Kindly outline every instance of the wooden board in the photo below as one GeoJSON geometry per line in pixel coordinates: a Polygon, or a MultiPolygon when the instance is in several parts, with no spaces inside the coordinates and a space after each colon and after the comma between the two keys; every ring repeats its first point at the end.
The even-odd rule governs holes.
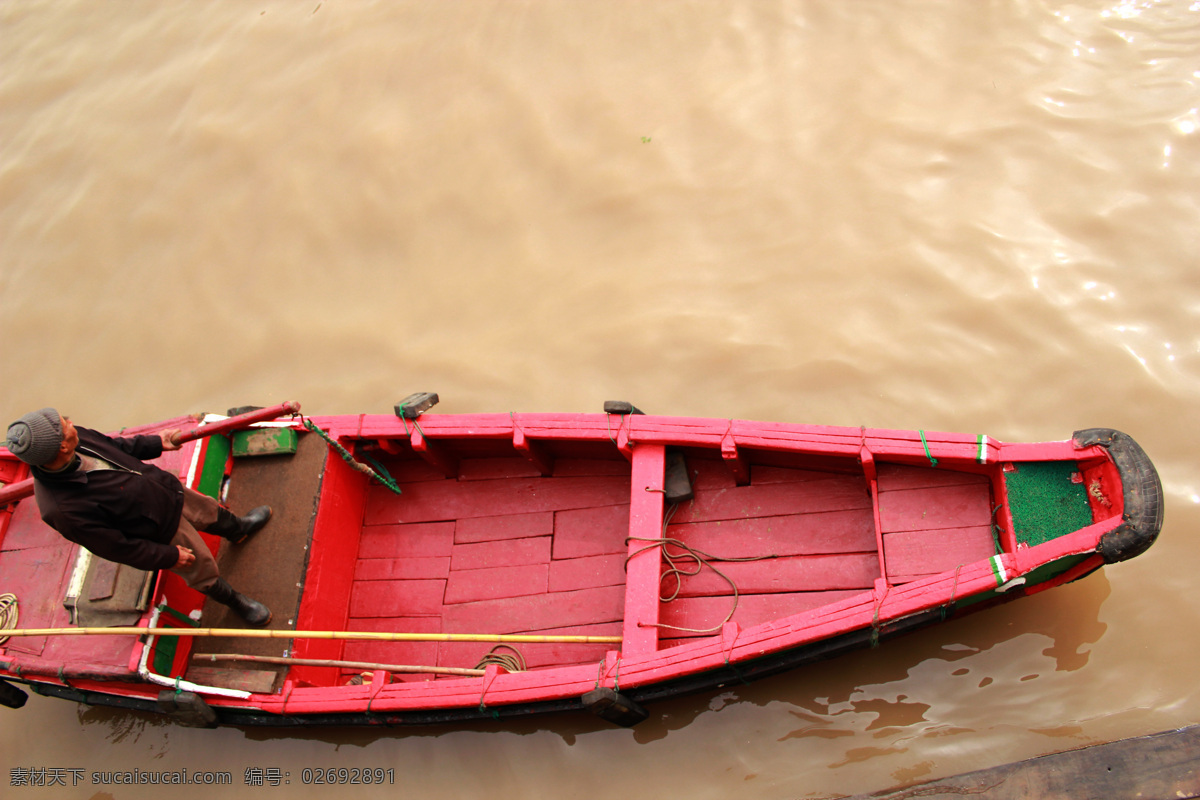
{"type": "Polygon", "coordinates": [[[905,788],[857,796],[851,800],[896,800],[919,797],[923,800],[958,800],[966,796],[979,800],[1046,800],[1069,797],[1073,800],[1111,800],[1115,798],[1200,798],[1200,725],[1088,747],[977,771],[905,788]]]}
{"type": "Polygon", "coordinates": [[[896,584],[945,571],[953,571],[966,564],[990,557],[996,553],[991,524],[992,514],[990,482],[986,476],[927,467],[880,464],[878,476],[880,519],[885,557],[889,578],[896,584]]]}
{"type": "MultiPolygon", "coordinates": [[[[744,594],[738,598],[733,620],[744,628],[778,619],[852,597],[861,591],[847,590],[800,593],[784,593],[761,595],[744,594]]],[[[707,629],[719,626],[734,606],[734,598],[730,596],[679,598],[663,605],[660,623],[682,628],[707,629]]],[[[663,629],[659,635],[665,640],[714,634],[714,632],[702,633],[663,629]]]]}
{"type": "Polygon", "coordinates": [[[885,534],[900,531],[930,530],[988,525],[991,519],[990,492],[987,484],[969,484],[948,487],[938,486],[901,490],[880,490],[879,499],[881,529],[885,534]]]}
{"type": "Polygon", "coordinates": [[[873,516],[869,508],[847,511],[834,511],[811,514],[795,514],[751,519],[718,521],[670,525],[667,536],[683,541],[689,546],[719,556],[733,558],[773,555],[786,556],[828,553],[873,552],[877,549],[873,516]]]}
{"type": "Polygon", "coordinates": [[[362,618],[436,615],[441,611],[447,580],[389,580],[385,581],[357,581],[353,584],[350,603],[350,616],[362,618]]]}
{"type": "Polygon", "coordinates": [[[697,492],[695,500],[680,507],[672,520],[677,523],[723,520],[746,519],[793,514],[799,511],[811,513],[852,509],[872,509],[872,502],[865,481],[861,476],[830,475],[827,479],[786,483],[753,484],[709,493],[697,492]]]}
{"type": "Polygon", "coordinates": [[[457,520],[454,538],[455,544],[533,537],[553,534],[555,519],[554,511],[523,514],[501,515],[457,520]]]}
{"type": "Polygon", "coordinates": [[[549,580],[548,591],[553,592],[569,591],[579,589],[624,585],[626,577],[625,568],[625,554],[616,553],[552,561],[549,566],[549,580]]]}
{"type": "Polygon", "coordinates": [[[988,485],[989,479],[988,475],[962,472],[953,470],[888,463],[879,463],[877,467],[877,476],[881,491],[887,491],[944,486],[969,485],[988,485]]]}
{"type": "Polygon", "coordinates": [[[381,558],[358,559],[355,568],[355,580],[402,580],[445,579],[449,577],[451,558],[447,557],[381,558]]]}
{"type": "Polygon", "coordinates": [[[448,520],[607,506],[629,502],[629,479],[623,475],[573,478],[520,478],[480,481],[462,481],[446,480],[406,484],[402,496],[384,490],[372,492],[367,501],[365,522],[368,526],[386,524],[448,520]]]}
{"type": "Polygon", "coordinates": [[[471,632],[510,633],[534,632],[565,627],[622,620],[624,586],[615,586],[483,601],[445,606],[443,619],[446,632],[471,632]]]}
{"type": "Polygon", "coordinates": [[[453,570],[470,570],[499,567],[548,563],[550,559],[552,536],[536,537],[476,543],[455,544],[451,561],[453,570]]]}
{"type": "MultiPolygon", "coordinates": [[[[714,562],[702,568],[698,574],[682,577],[679,593],[681,597],[720,596],[734,594],[730,581],[736,586],[739,593],[752,594],[819,592],[830,590],[869,589],[878,575],[878,559],[876,553],[852,553],[806,556],[791,556],[751,562],[714,562]],[[726,576],[729,580],[722,578],[716,570],[726,576]]],[[[666,577],[663,583],[664,592],[673,591],[675,582],[673,577],[666,577]]],[[[694,570],[694,563],[681,560],[680,567],[694,570]]]]}
{"type": "Polygon", "coordinates": [[[553,558],[560,559],[619,553],[626,552],[625,540],[629,531],[629,504],[563,511],[556,514],[553,550],[553,558]]]}
{"type": "Polygon", "coordinates": [[[540,471],[527,459],[523,457],[509,457],[507,458],[482,458],[464,459],[460,461],[457,479],[461,481],[492,480],[503,478],[531,478],[541,476],[540,471]]]}
{"type": "Polygon", "coordinates": [[[890,533],[884,536],[886,562],[889,575],[897,582],[949,570],[995,554],[994,541],[990,525],[961,528],[952,528],[933,531],[914,531],[890,533]]]}
{"type": "Polygon", "coordinates": [[[656,651],[660,608],[659,580],[662,561],[662,547],[664,522],[665,448],[660,445],[638,446],[632,454],[631,496],[628,527],[628,540],[625,544],[627,556],[625,567],[626,577],[621,651],[626,655],[638,655],[656,651]]]}
{"type": "Polygon", "coordinates": [[[187,680],[202,685],[259,693],[269,693],[273,691],[277,680],[277,672],[273,670],[228,668],[212,666],[190,665],[187,671],[187,680]]]}
{"type": "Polygon", "coordinates": [[[548,585],[548,563],[533,563],[468,570],[452,571],[445,590],[444,603],[448,605],[547,593],[548,585]]]}
{"type": "Polygon", "coordinates": [[[450,557],[454,541],[455,524],[451,522],[436,522],[437,523],[389,524],[364,527],[360,538],[358,554],[359,559],[402,557],[408,558],[421,557],[450,557]]]}

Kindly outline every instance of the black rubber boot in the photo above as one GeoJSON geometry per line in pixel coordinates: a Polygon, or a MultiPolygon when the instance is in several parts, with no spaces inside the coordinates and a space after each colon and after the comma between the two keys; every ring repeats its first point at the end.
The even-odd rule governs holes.
{"type": "Polygon", "coordinates": [[[218,602],[231,608],[249,625],[253,627],[261,627],[266,625],[272,620],[272,612],[263,604],[245,596],[235,590],[222,578],[218,578],[216,583],[202,593],[218,602]]]}
{"type": "Polygon", "coordinates": [[[208,533],[217,535],[227,539],[236,545],[245,542],[248,538],[267,524],[272,514],[272,507],[264,505],[253,509],[244,516],[238,517],[224,507],[219,508],[217,522],[207,530],[208,533]]]}

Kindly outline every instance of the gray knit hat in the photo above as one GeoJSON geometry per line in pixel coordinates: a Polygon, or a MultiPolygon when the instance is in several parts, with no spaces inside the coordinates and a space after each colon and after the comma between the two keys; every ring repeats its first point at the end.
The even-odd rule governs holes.
{"type": "Polygon", "coordinates": [[[24,462],[34,466],[42,466],[54,460],[59,452],[59,447],[63,440],[63,432],[60,414],[53,408],[44,408],[25,415],[8,427],[6,445],[11,452],[24,462]]]}

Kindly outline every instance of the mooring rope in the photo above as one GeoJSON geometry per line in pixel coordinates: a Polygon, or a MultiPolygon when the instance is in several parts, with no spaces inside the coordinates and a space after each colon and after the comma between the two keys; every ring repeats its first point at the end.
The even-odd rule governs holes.
{"type": "Polygon", "coordinates": [[[956,568],[954,576],[954,581],[950,598],[948,604],[941,606],[940,611],[941,620],[945,621],[949,613],[953,611],[955,605],[960,572],[964,565],[960,563],[956,568]]]}
{"type": "Polygon", "coordinates": [[[995,550],[995,554],[999,555],[1004,553],[1003,547],[1000,540],[1000,529],[999,524],[996,518],[996,514],[1003,506],[999,504],[992,509],[991,516],[991,532],[995,550]]]}
{"type": "Polygon", "coordinates": [[[874,592],[874,609],[869,644],[872,649],[878,647],[881,630],[879,619],[882,606],[893,586],[887,582],[884,594],[880,597],[877,591],[874,592]]]}
{"type": "MultiPolygon", "coordinates": [[[[607,677],[606,669],[607,659],[602,659],[599,663],[595,688],[599,689],[602,683],[607,677]]],[[[620,655],[618,653],[614,666],[614,680],[613,690],[619,693],[619,676],[621,661],[620,655]]]]}
{"type": "MultiPolygon", "coordinates": [[[[408,419],[404,414],[408,404],[402,403],[399,406],[398,415],[405,429],[407,435],[411,436],[411,431],[408,425],[408,419]]],[[[419,412],[417,417],[413,417],[413,427],[424,437],[425,435],[419,424],[419,412]]]]}
{"type": "Polygon", "coordinates": [[[300,415],[300,419],[305,428],[317,434],[342,457],[345,462],[354,469],[376,480],[396,494],[402,494],[401,490],[382,464],[370,458],[376,469],[357,461],[349,451],[326,432],[317,426],[307,417],[300,415]]]}
{"type": "MultiPolygon", "coordinates": [[[[611,424],[612,413],[606,413],[606,417],[608,436],[611,443],[615,446],[617,446],[617,435],[613,435],[611,424]]],[[[626,415],[618,415],[622,417],[622,425],[624,421],[623,418],[626,415]]],[[[620,430],[620,424],[618,427],[618,435],[620,430]]]]}
{"type": "Polygon", "coordinates": [[[929,460],[932,467],[936,467],[939,461],[932,455],[923,429],[918,431],[927,459],[929,460]]]}

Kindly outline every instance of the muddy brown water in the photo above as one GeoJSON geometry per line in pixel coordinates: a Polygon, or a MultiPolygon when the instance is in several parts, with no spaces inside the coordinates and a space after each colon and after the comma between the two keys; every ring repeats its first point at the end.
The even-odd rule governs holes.
{"type": "Polygon", "coordinates": [[[439,391],[444,412],[591,411],[620,398],[656,413],[986,433],[1003,441],[1059,439],[1097,424],[1129,431],[1157,462],[1167,494],[1166,530],[1150,553],[1071,585],[781,677],[660,704],[642,727],[621,731],[581,717],[410,731],[186,730],[149,717],[34,697],[23,711],[0,714],[0,795],[50,797],[51,791],[13,783],[38,774],[66,779],[65,797],[162,798],[162,787],[113,784],[121,771],[229,772],[231,785],[173,787],[172,797],[325,797],[309,768],[386,769],[393,783],[346,786],[345,797],[576,797],[821,798],[872,790],[1200,721],[1197,692],[1200,475],[1196,457],[1200,365],[1197,178],[1200,174],[1200,11],[1193,2],[962,3],[946,2],[373,3],[329,2],[90,3],[61,0],[0,5],[0,405],[6,420],[49,403],[91,428],[112,429],[190,412],[297,399],[310,413],[386,413],[410,391],[439,391]]]}

